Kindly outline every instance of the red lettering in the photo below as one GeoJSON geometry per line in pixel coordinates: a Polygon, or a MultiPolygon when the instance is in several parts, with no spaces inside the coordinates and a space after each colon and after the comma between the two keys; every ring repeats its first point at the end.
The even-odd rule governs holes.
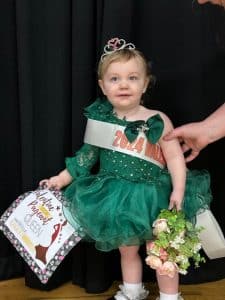
{"type": "Polygon", "coordinates": [[[120,148],[124,149],[125,148],[128,146],[129,142],[126,136],[124,135],[126,134],[122,134],[120,142],[120,148]]]}
{"type": "Polygon", "coordinates": [[[140,137],[136,143],[134,149],[138,152],[136,153],[141,153],[143,149],[144,141],[145,141],[143,137],[140,137]]]}
{"type": "Polygon", "coordinates": [[[161,150],[160,146],[156,144],[151,144],[148,142],[147,141],[145,152],[145,156],[146,156],[153,159],[157,161],[163,165],[167,164],[166,163],[161,150]]]}
{"type": "Polygon", "coordinates": [[[119,147],[121,138],[123,134],[123,132],[119,130],[117,130],[115,134],[115,140],[113,142],[113,146],[118,147],[119,147]]]}
{"type": "Polygon", "coordinates": [[[117,130],[115,134],[115,138],[112,145],[115,147],[119,147],[119,148],[138,153],[142,153],[144,148],[144,155],[145,157],[151,158],[156,161],[163,165],[166,165],[166,163],[161,150],[160,146],[157,144],[151,144],[147,141],[145,145],[145,140],[146,141],[144,137],[140,137],[132,143],[129,143],[129,142],[126,136],[121,130],[117,130]],[[144,147],[145,146],[145,150],[144,147]]]}

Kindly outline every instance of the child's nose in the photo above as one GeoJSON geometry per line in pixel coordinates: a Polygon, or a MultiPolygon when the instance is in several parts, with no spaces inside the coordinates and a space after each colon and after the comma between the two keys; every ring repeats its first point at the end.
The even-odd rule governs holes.
{"type": "Polygon", "coordinates": [[[121,80],[120,83],[120,88],[127,88],[128,86],[128,82],[125,78],[124,80],[121,80]]]}

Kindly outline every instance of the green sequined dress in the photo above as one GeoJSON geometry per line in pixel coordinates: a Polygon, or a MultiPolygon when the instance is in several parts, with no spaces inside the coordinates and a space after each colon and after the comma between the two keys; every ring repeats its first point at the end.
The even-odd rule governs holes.
{"type": "MultiPolygon", "coordinates": [[[[66,158],[66,168],[74,179],[70,185],[65,188],[64,193],[66,200],[64,206],[64,212],[67,219],[82,235],[85,234],[85,239],[95,242],[96,248],[103,251],[109,251],[117,248],[122,245],[140,245],[152,238],[152,224],[158,215],[161,209],[168,208],[169,198],[171,191],[171,180],[168,171],[151,162],[123,153],[102,148],[88,144],[84,144],[74,157],[66,158]],[[92,174],[91,170],[98,160],[100,166],[97,174],[92,174]]],[[[193,220],[198,212],[208,208],[211,200],[210,183],[210,178],[208,172],[204,170],[187,171],[187,179],[185,195],[183,206],[187,218],[193,220]]],[[[118,119],[113,113],[111,104],[106,99],[97,99],[94,103],[85,109],[85,115],[90,119],[126,126],[130,121],[118,119]]]]}

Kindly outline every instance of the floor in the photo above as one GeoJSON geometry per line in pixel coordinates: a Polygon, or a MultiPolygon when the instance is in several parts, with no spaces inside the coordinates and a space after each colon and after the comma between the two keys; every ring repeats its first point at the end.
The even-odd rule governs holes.
{"type": "MultiPolygon", "coordinates": [[[[105,300],[109,297],[114,294],[117,289],[119,283],[115,282],[112,286],[107,292],[100,294],[87,294],[83,289],[78,286],[74,285],[70,282],[66,283],[58,288],[48,292],[36,290],[29,288],[24,285],[24,278],[15,279],[6,281],[0,281],[0,300],[66,300],[101,300],[105,300]]],[[[219,281],[201,284],[191,285],[181,285],[180,289],[185,300],[225,300],[225,279],[219,281]]],[[[147,300],[155,300],[157,296],[157,289],[156,285],[152,284],[146,284],[146,286],[150,291],[150,295],[147,300]]]]}

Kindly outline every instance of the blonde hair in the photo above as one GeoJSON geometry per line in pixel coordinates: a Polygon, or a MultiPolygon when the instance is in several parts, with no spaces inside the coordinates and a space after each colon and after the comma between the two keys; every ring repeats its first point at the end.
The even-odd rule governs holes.
{"type": "Polygon", "coordinates": [[[132,49],[133,50],[127,49],[119,49],[121,50],[117,50],[103,57],[105,58],[101,59],[98,65],[98,79],[102,79],[110,64],[114,62],[121,61],[129,61],[130,59],[137,58],[140,60],[143,65],[145,72],[147,77],[151,80],[151,76],[150,67],[147,62],[146,58],[144,56],[140,51],[132,49]]]}

